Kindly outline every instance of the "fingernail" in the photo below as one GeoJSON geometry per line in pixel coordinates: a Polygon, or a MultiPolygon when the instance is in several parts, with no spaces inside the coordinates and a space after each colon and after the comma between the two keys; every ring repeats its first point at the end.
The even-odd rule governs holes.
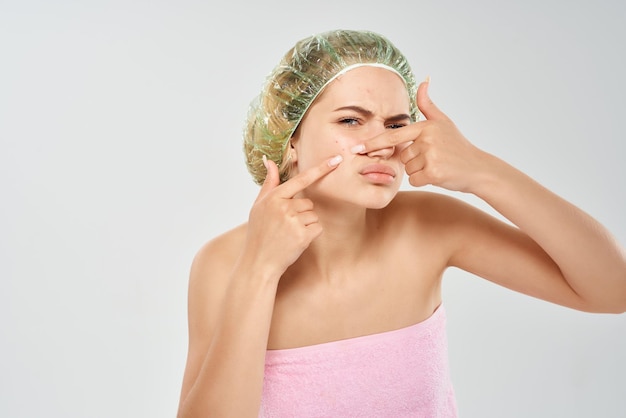
{"type": "Polygon", "coordinates": [[[262,155],[262,160],[265,167],[267,170],[267,158],[265,154],[262,155]]]}
{"type": "Polygon", "coordinates": [[[363,152],[365,149],[365,145],[361,144],[357,145],[355,145],[355,146],[351,148],[351,152],[355,154],[357,154],[363,152]]]}
{"type": "Polygon", "coordinates": [[[427,83],[430,83],[431,79],[431,76],[429,75],[427,75],[424,81],[427,83]]]}
{"type": "Polygon", "coordinates": [[[338,164],[342,162],[343,158],[341,155],[338,155],[332,158],[328,161],[328,165],[331,167],[337,166],[338,164]]]}

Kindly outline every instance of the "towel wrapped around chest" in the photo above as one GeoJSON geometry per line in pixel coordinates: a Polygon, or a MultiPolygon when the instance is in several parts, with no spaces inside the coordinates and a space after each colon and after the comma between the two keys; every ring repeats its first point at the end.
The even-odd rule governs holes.
{"type": "Polygon", "coordinates": [[[417,324],[402,329],[299,348],[267,351],[261,408],[259,417],[265,418],[354,417],[398,418],[405,417],[450,418],[457,417],[456,401],[449,371],[445,311],[442,304],[429,318],[417,324]]]}

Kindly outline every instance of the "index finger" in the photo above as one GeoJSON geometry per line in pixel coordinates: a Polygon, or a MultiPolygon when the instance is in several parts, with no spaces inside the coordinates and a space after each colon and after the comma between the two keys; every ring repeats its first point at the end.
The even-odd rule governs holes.
{"type": "Polygon", "coordinates": [[[337,155],[324,161],[320,164],[298,174],[278,187],[279,190],[278,195],[284,198],[291,198],[335,169],[343,159],[342,155],[337,155]]]}
{"type": "Polygon", "coordinates": [[[355,154],[364,154],[386,148],[390,148],[401,144],[410,142],[419,136],[423,128],[422,124],[426,121],[416,122],[401,128],[388,130],[366,141],[351,148],[351,152],[355,154]]]}

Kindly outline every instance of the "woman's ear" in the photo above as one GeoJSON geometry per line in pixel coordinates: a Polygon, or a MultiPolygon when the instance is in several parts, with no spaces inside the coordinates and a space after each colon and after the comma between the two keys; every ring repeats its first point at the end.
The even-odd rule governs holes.
{"type": "Polygon", "coordinates": [[[297,162],[297,152],[295,147],[294,146],[294,139],[292,138],[289,142],[289,160],[291,164],[293,164],[297,162]]]}

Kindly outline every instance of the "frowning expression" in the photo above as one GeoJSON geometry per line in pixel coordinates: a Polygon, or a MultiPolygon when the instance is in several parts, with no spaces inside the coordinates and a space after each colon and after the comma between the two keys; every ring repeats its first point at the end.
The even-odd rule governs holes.
{"type": "Polygon", "coordinates": [[[392,200],[401,185],[404,168],[399,157],[402,146],[387,148],[363,155],[355,155],[349,150],[354,146],[378,135],[389,129],[395,129],[408,125],[411,121],[409,114],[410,110],[408,93],[403,80],[395,73],[387,69],[370,66],[365,66],[352,69],[331,82],[308,110],[292,140],[293,174],[307,169],[336,154],[341,154],[344,160],[336,170],[307,189],[306,194],[317,198],[333,198],[372,208],[384,207],[392,200]]]}

